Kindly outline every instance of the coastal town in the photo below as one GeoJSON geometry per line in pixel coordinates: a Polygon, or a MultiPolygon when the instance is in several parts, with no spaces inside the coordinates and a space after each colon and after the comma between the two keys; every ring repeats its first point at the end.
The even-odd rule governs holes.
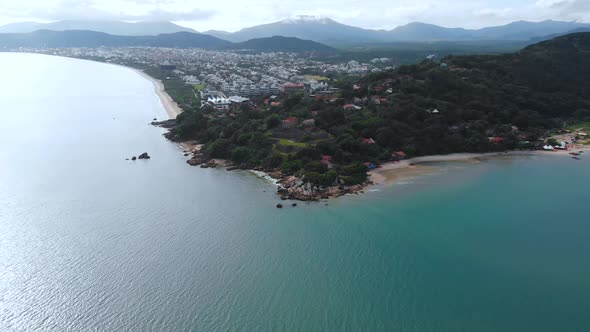
{"type": "Polygon", "coordinates": [[[48,54],[69,57],[93,59],[112,63],[136,66],[157,67],[174,70],[175,74],[185,82],[199,91],[206,90],[206,97],[211,97],[211,100],[223,99],[225,103],[230,96],[245,98],[276,94],[286,90],[295,91],[306,91],[310,93],[327,93],[334,90],[328,82],[331,78],[342,76],[363,76],[369,73],[390,69],[377,66],[384,59],[375,59],[369,63],[361,63],[354,61],[331,63],[324,62],[317,58],[309,58],[299,54],[278,52],[264,53],[257,53],[233,51],[220,51],[195,49],[145,47],[130,47],[112,48],[103,47],[99,48],[59,48],[37,49],[19,48],[19,52],[48,54]]]}

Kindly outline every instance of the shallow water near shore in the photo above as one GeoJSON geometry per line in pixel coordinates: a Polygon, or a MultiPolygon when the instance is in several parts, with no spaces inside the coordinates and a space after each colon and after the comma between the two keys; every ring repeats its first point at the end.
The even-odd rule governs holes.
{"type": "Polygon", "coordinates": [[[491,159],[476,163],[436,163],[433,173],[407,177],[391,185],[369,187],[367,194],[346,196],[323,203],[302,203],[279,210],[274,207],[280,201],[272,183],[248,172],[188,167],[180,147],[163,139],[161,129],[147,125],[153,118],[164,119],[166,115],[151,83],[129,69],[92,62],[36,55],[0,53],[0,113],[0,331],[225,331],[229,330],[290,331],[588,331],[590,300],[590,222],[588,216],[590,154],[578,162],[570,158],[535,156],[491,159]],[[124,160],[147,151],[153,159],[133,162],[124,160]]]}

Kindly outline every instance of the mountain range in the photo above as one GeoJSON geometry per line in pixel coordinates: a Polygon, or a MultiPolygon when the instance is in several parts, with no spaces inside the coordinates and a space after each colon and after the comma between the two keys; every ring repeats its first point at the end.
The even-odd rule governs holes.
{"type": "Polygon", "coordinates": [[[32,48],[88,47],[93,48],[104,46],[109,47],[157,47],[180,48],[194,48],[224,50],[233,50],[263,52],[313,53],[325,55],[336,54],[336,50],[328,46],[312,41],[289,37],[276,36],[268,38],[260,38],[238,43],[234,43],[205,34],[186,32],[179,32],[154,36],[124,36],[112,35],[101,32],[78,30],[57,31],[45,30],[40,30],[29,33],[0,33],[0,49],[13,49],[21,47],[32,48]]]}
{"type": "Polygon", "coordinates": [[[196,31],[192,29],[180,26],[170,22],[136,22],[136,23],[120,21],[89,21],[68,20],[48,23],[25,22],[8,24],[0,27],[0,33],[28,33],[40,30],[65,31],[70,30],[84,30],[101,32],[113,35],[130,36],[153,36],[161,34],[166,34],[180,32],[191,32],[195,33],[196,31]]]}
{"type": "Polygon", "coordinates": [[[447,28],[430,24],[416,22],[401,26],[389,31],[365,29],[343,24],[328,18],[317,18],[305,16],[289,19],[273,23],[246,28],[233,33],[221,31],[209,31],[203,32],[222,39],[237,42],[255,38],[260,38],[278,35],[306,39],[333,45],[340,44],[372,43],[381,42],[417,42],[452,41],[527,40],[553,34],[563,34],[580,28],[590,28],[590,24],[556,21],[549,20],[540,22],[519,21],[500,26],[490,27],[475,30],[459,28],[447,28]]]}
{"type": "MultiPolygon", "coordinates": [[[[318,18],[310,16],[300,16],[295,18],[283,20],[278,22],[250,27],[234,32],[211,30],[201,33],[223,40],[236,43],[243,42],[254,39],[268,38],[276,36],[291,37],[318,42],[334,46],[344,46],[383,43],[406,42],[465,41],[538,41],[577,31],[585,31],[590,29],[590,24],[547,20],[540,22],[519,21],[504,25],[478,29],[448,28],[430,24],[416,22],[397,27],[391,30],[375,30],[356,27],[340,23],[328,18],[318,18]]],[[[134,23],[118,21],[60,21],[51,23],[35,23],[29,22],[8,24],[0,27],[0,33],[30,33],[41,30],[62,31],[82,30],[99,32],[119,36],[133,36],[138,37],[153,36],[183,32],[188,33],[197,33],[197,31],[168,22],[138,22],[134,23]]]]}

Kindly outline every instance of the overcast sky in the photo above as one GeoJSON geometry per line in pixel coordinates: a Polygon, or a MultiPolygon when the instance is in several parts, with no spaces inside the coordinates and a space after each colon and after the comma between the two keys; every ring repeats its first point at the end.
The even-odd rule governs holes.
{"type": "Polygon", "coordinates": [[[321,17],[329,17],[346,24],[369,28],[391,29],[397,26],[416,21],[436,24],[448,27],[480,28],[486,26],[503,24],[518,20],[538,21],[548,19],[572,21],[590,22],[590,0],[414,0],[317,0],[313,1],[299,0],[211,0],[207,1],[187,0],[0,0],[0,24],[22,21],[51,21],[69,19],[96,19],[137,21],[142,20],[161,20],[172,21],[202,31],[212,29],[234,31],[244,27],[272,22],[300,15],[313,15],[321,17]]]}

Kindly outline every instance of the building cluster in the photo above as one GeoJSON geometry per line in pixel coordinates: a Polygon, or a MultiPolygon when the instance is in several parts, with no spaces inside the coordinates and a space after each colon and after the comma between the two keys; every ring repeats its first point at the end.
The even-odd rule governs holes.
{"type": "Polygon", "coordinates": [[[295,54],[285,53],[260,53],[256,54],[235,52],[192,49],[138,47],[123,47],[119,48],[68,48],[37,50],[28,50],[64,56],[90,58],[100,58],[111,62],[158,66],[164,69],[175,69],[176,73],[188,84],[193,85],[200,90],[209,89],[207,97],[224,99],[228,96],[239,96],[249,98],[257,96],[299,91],[311,94],[329,92],[331,88],[324,77],[339,74],[351,74],[360,75],[380,70],[373,65],[352,61],[337,63],[327,63],[295,54]],[[315,75],[304,75],[312,72],[315,75]]]}

